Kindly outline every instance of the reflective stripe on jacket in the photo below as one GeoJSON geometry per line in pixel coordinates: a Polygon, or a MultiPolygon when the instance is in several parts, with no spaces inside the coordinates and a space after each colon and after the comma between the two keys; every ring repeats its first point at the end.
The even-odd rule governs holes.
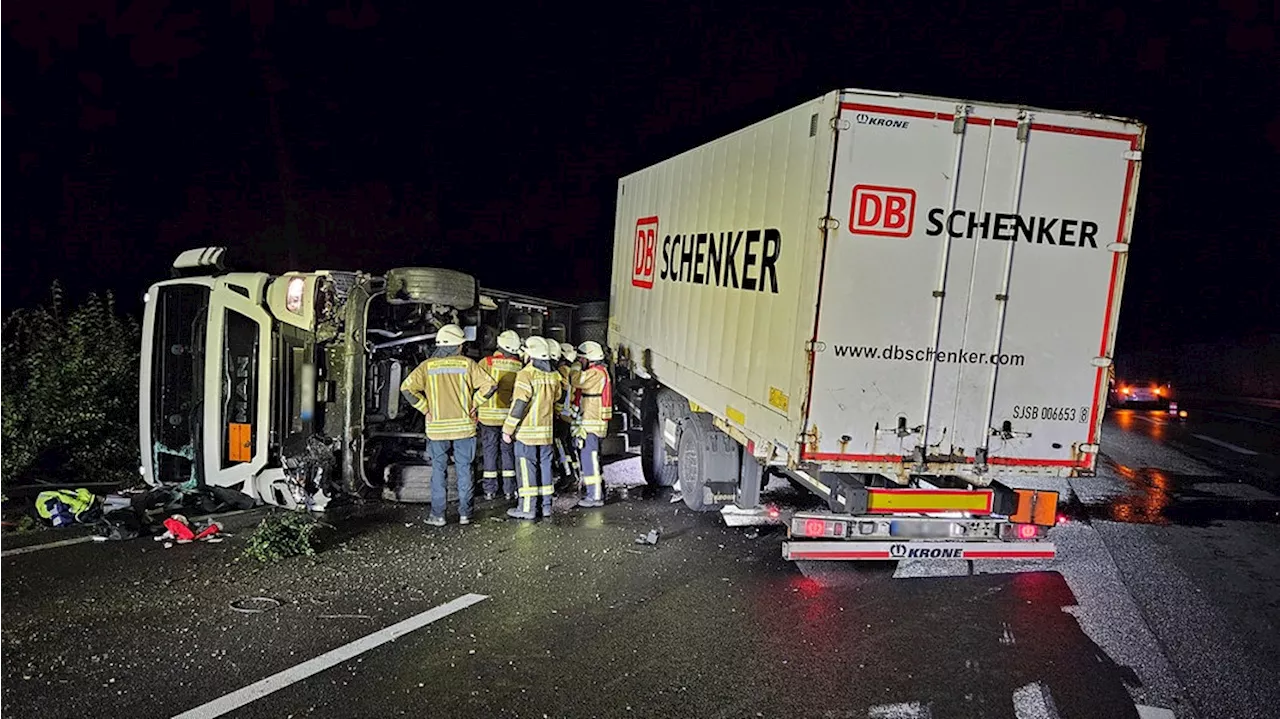
{"type": "Polygon", "coordinates": [[[481,425],[501,427],[509,412],[516,375],[522,369],[521,361],[499,352],[482,360],[480,365],[492,378],[496,383],[498,388],[495,394],[479,408],[478,416],[481,425]]]}
{"type": "Polygon", "coordinates": [[[413,407],[428,416],[426,423],[426,436],[433,440],[446,440],[463,439],[475,436],[476,428],[470,413],[497,387],[494,379],[470,358],[456,355],[428,359],[415,368],[403,382],[400,388],[418,399],[413,407]]]}
{"type": "Polygon", "coordinates": [[[545,371],[531,365],[525,367],[517,374],[512,398],[513,410],[504,422],[503,433],[514,435],[515,439],[527,445],[547,445],[553,442],[553,426],[555,405],[563,390],[563,378],[558,371],[545,371]],[[522,402],[526,404],[523,416],[517,418],[514,408],[522,402]]]}

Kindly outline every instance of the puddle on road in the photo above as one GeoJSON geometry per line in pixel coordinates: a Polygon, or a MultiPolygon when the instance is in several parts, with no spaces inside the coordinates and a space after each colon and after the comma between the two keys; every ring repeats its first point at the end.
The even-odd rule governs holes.
{"type": "Polygon", "coordinates": [[[1206,526],[1219,521],[1243,521],[1280,523],[1280,497],[1252,486],[1223,480],[1222,476],[1182,474],[1154,468],[1134,468],[1112,462],[1107,462],[1117,475],[1125,481],[1128,491],[1103,503],[1085,505],[1074,498],[1063,510],[1068,518],[1078,520],[1104,519],[1117,522],[1159,525],[1206,526]]]}

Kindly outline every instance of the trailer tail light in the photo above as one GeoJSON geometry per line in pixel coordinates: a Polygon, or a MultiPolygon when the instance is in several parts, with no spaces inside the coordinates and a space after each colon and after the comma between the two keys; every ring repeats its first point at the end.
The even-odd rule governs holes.
{"type": "Polygon", "coordinates": [[[1016,511],[1010,516],[1010,521],[1020,524],[1030,524],[1044,526],[1053,526],[1057,519],[1058,492],[1019,489],[1015,490],[1017,497],[1016,511]]]}
{"type": "Polygon", "coordinates": [[[811,517],[793,519],[791,525],[791,532],[793,536],[814,538],[845,538],[848,533],[848,522],[840,520],[835,520],[811,517]]]}
{"type": "Polygon", "coordinates": [[[1041,539],[1044,535],[1046,531],[1044,527],[1032,524],[1007,524],[1002,529],[1001,538],[1005,540],[1031,541],[1041,539]]]}

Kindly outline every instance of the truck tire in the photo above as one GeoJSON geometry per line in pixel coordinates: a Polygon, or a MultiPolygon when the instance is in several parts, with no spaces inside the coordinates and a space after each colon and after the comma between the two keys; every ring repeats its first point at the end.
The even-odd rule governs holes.
{"type": "Polygon", "coordinates": [[[679,463],[678,454],[670,454],[666,451],[663,429],[669,419],[674,425],[678,434],[682,422],[690,413],[688,402],[682,396],[667,388],[659,388],[647,402],[643,414],[644,418],[641,456],[643,473],[649,486],[666,487],[675,486],[679,481],[679,463]]]}
{"type": "Polygon", "coordinates": [[[740,445],[726,434],[715,427],[711,414],[691,412],[682,423],[679,442],[679,457],[678,470],[679,484],[684,502],[691,510],[700,512],[717,511],[724,503],[713,498],[709,483],[716,481],[720,483],[732,482],[735,486],[740,471],[741,453],[740,445]]]}
{"type": "Polygon", "coordinates": [[[587,341],[593,341],[599,343],[603,347],[607,346],[607,334],[608,326],[607,322],[590,321],[586,322],[579,322],[576,327],[577,345],[587,341]]]}
{"type": "Polygon", "coordinates": [[[394,304],[417,303],[446,305],[458,310],[468,310],[475,306],[477,297],[477,286],[474,277],[458,271],[436,268],[397,268],[388,271],[386,277],[387,302],[394,304]]]}
{"type": "Polygon", "coordinates": [[[585,303],[578,305],[576,314],[578,322],[607,322],[609,309],[607,301],[599,301],[585,303]]]}

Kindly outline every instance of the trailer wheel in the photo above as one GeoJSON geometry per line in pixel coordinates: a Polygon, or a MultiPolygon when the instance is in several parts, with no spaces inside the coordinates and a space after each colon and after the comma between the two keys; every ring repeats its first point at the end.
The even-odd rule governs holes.
{"type": "Polygon", "coordinates": [[[477,286],[474,277],[465,273],[447,269],[415,267],[411,268],[397,268],[388,271],[386,277],[387,303],[396,304],[416,303],[446,305],[459,310],[467,310],[475,306],[477,298],[477,286]]]}
{"type": "Polygon", "coordinates": [[[712,415],[705,413],[691,413],[682,423],[679,442],[679,458],[678,473],[683,500],[691,510],[702,512],[718,510],[724,504],[715,499],[708,483],[716,481],[722,484],[728,481],[735,484],[740,472],[741,448],[732,438],[714,426],[712,415]]]}
{"type": "Polygon", "coordinates": [[[663,429],[669,421],[673,424],[678,440],[679,428],[690,413],[687,400],[671,390],[660,387],[646,403],[643,414],[644,420],[641,458],[643,473],[649,485],[663,487],[675,486],[679,480],[679,456],[667,453],[663,429]]]}

